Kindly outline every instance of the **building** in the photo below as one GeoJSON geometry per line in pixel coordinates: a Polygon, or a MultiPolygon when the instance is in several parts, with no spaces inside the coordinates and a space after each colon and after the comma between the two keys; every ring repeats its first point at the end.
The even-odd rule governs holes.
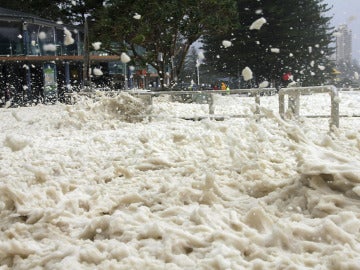
{"type": "MultiPolygon", "coordinates": [[[[65,101],[65,93],[81,90],[84,85],[90,84],[105,90],[111,89],[146,88],[160,88],[159,77],[155,69],[149,65],[135,67],[122,63],[119,55],[110,55],[103,51],[95,49],[90,44],[84,45],[87,41],[85,34],[87,26],[77,26],[60,24],[56,22],[38,17],[32,14],[6,9],[0,7],[0,106],[8,100],[12,100],[12,105],[30,105],[35,103],[58,100],[65,101]]],[[[138,46],[137,50],[139,54],[146,52],[144,48],[138,46]]]]}
{"type": "Polygon", "coordinates": [[[337,30],[336,33],[336,62],[339,66],[345,63],[350,63],[352,59],[352,30],[348,29],[347,25],[340,25],[337,30]]]}
{"type": "Polygon", "coordinates": [[[82,85],[84,81],[84,66],[104,66],[107,68],[109,63],[113,61],[119,61],[119,56],[103,55],[91,55],[86,58],[89,65],[84,65],[85,61],[84,46],[84,31],[82,26],[78,26],[64,25],[29,14],[8,9],[0,8],[0,104],[10,99],[16,104],[22,105],[31,104],[48,100],[63,100],[64,93],[82,85]]]}

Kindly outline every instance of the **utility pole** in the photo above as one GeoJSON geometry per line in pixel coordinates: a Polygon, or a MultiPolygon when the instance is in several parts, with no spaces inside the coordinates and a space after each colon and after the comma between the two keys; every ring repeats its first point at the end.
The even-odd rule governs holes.
{"type": "Polygon", "coordinates": [[[124,65],[124,86],[125,90],[128,90],[128,80],[127,75],[128,77],[127,72],[127,65],[126,63],[122,64],[124,65]]]}
{"type": "Polygon", "coordinates": [[[198,58],[196,61],[197,78],[197,83],[199,89],[200,86],[200,77],[199,70],[200,62],[198,58]]]}
{"type": "Polygon", "coordinates": [[[84,88],[88,86],[90,86],[89,69],[90,64],[89,47],[88,27],[87,17],[85,17],[84,28],[84,54],[83,73],[83,82],[82,84],[84,88]]]}

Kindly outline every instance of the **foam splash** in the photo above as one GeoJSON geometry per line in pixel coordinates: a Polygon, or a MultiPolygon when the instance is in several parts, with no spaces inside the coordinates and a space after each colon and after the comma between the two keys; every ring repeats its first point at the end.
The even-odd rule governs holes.
{"type": "MultiPolygon", "coordinates": [[[[142,269],[277,269],[280,265],[289,268],[315,268],[321,265],[342,269],[355,269],[358,264],[360,223],[358,217],[360,212],[358,179],[359,133],[354,130],[354,122],[331,134],[327,134],[327,122],[324,130],[305,119],[284,121],[278,116],[275,97],[262,97],[260,110],[262,119],[254,115],[255,102],[247,97],[219,97],[215,100],[218,113],[247,113],[249,118],[225,118],[222,122],[206,119],[199,121],[187,121],[178,117],[206,114],[207,105],[173,103],[163,98],[155,98],[152,107],[152,120],[147,121],[149,105],[141,100],[127,95],[112,97],[98,95],[93,99],[84,99],[73,105],[38,106],[31,108],[6,109],[0,112],[1,142],[5,146],[6,138],[17,138],[16,134],[22,135],[20,142],[30,142],[16,151],[6,145],[0,153],[0,227],[0,263],[3,269],[32,269],[41,268],[64,269],[112,269],[117,268],[142,269]]],[[[301,103],[309,110],[322,107],[322,99],[312,98],[301,103]]],[[[342,96],[342,103],[346,109],[356,109],[355,98],[342,96]]]]}

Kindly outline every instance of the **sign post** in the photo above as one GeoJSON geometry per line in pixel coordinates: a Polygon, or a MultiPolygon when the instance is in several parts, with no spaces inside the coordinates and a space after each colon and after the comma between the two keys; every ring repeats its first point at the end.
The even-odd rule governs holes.
{"type": "Polygon", "coordinates": [[[57,92],[56,73],[56,65],[52,63],[46,63],[48,64],[44,64],[43,68],[44,78],[44,96],[45,100],[52,99],[57,99],[57,92]]]}

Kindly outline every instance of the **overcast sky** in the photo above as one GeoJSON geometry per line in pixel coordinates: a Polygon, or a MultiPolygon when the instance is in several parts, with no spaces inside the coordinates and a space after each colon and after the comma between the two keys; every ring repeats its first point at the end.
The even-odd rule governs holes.
{"type": "Polygon", "coordinates": [[[353,41],[353,48],[352,53],[354,58],[360,61],[360,0],[325,0],[324,2],[328,4],[333,6],[332,10],[330,11],[330,15],[333,15],[332,23],[334,26],[338,26],[341,24],[347,24],[352,31],[353,41]]]}

